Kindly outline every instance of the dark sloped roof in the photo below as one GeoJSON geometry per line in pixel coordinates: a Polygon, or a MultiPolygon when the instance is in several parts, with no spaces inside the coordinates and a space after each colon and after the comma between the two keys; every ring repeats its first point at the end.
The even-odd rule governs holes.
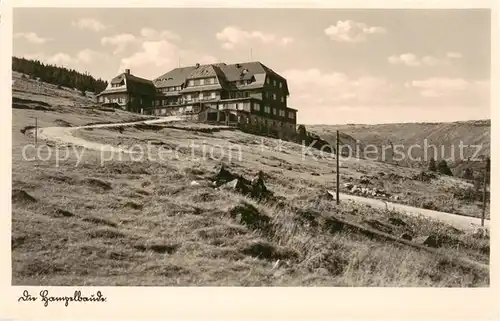
{"type": "Polygon", "coordinates": [[[121,83],[124,79],[125,78],[125,74],[123,73],[119,75],[112,79],[111,82],[113,84],[117,84],[121,83]]]}
{"type": "Polygon", "coordinates": [[[284,89],[287,94],[289,93],[286,81],[286,79],[277,73],[260,62],[256,61],[257,62],[247,62],[232,64],[221,67],[221,71],[222,70],[228,82],[234,82],[236,81],[250,79],[254,76],[256,81],[251,83],[250,85],[241,85],[237,84],[236,87],[238,89],[251,89],[262,88],[265,84],[265,79],[266,75],[271,75],[274,77],[281,79],[284,83],[284,89]]]}
{"type": "Polygon", "coordinates": [[[218,76],[216,72],[214,67],[211,65],[201,65],[197,68],[194,68],[188,76],[187,78],[190,79],[200,78],[207,77],[216,77],[218,76]]]}
{"type": "Polygon", "coordinates": [[[187,77],[196,67],[194,66],[190,66],[188,67],[176,68],[158,77],[153,81],[156,87],[161,87],[178,86],[182,85],[185,81],[187,77]]]}
{"type": "Polygon", "coordinates": [[[156,91],[156,89],[152,81],[142,78],[130,74],[126,74],[126,79],[127,83],[126,84],[128,92],[133,93],[138,93],[151,95],[155,95],[156,91]]]}
{"type": "Polygon", "coordinates": [[[97,95],[98,96],[100,96],[104,94],[118,93],[127,92],[127,88],[123,87],[121,88],[112,88],[106,89],[97,95]]]}
{"type": "Polygon", "coordinates": [[[143,78],[135,76],[131,74],[125,74],[128,83],[131,82],[141,83],[144,84],[153,85],[153,82],[150,80],[143,78]]]}
{"type": "Polygon", "coordinates": [[[221,67],[221,71],[222,70],[228,82],[236,81],[242,79],[249,79],[252,75],[259,74],[265,74],[266,71],[262,64],[258,62],[249,62],[245,63],[241,63],[228,65],[221,67]],[[247,72],[243,75],[243,70],[247,70],[247,72]],[[245,78],[242,78],[242,74],[245,78]]]}
{"type": "Polygon", "coordinates": [[[126,87],[116,88],[107,88],[98,95],[106,94],[122,92],[135,92],[146,91],[150,93],[148,94],[153,94],[156,90],[152,81],[144,78],[138,77],[128,73],[121,73],[110,81],[111,84],[117,84],[121,83],[125,78],[126,82],[126,87]]]}
{"type": "Polygon", "coordinates": [[[254,62],[245,62],[228,65],[224,63],[210,64],[177,68],[170,71],[155,79],[154,83],[156,87],[160,87],[180,86],[188,79],[192,79],[208,77],[217,77],[222,88],[233,89],[243,89],[262,88],[265,84],[265,75],[271,75],[284,81],[285,89],[288,95],[288,89],[286,83],[286,79],[271,69],[260,62],[256,61],[254,62]],[[238,85],[231,84],[236,81],[253,79],[255,77],[256,81],[249,85],[238,85]],[[254,75],[260,75],[257,77],[254,75]]]}
{"type": "Polygon", "coordinates": [[[113,84],[119,83],[123,81],[124,78],[126,78],[127,82],[133,82],[147,84],[152,84],[154,83],[150,80],[132,75],[133,74],[122,73],[112,79],[111,82],[113,84]]]}

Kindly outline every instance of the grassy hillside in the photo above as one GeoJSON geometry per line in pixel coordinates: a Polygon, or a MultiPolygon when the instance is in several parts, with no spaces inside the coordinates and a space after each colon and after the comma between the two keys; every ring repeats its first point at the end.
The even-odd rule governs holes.
{"type": "Polygon", "coordinates": [[[94,94],[86,91],[85,95],[80,91],[72,88],[64,87],[53,84],[49,84],[39,80],[23,77],[24,74],[14,71],[13,72],[12,99],[13,109],[27,109],[50,110],[56,110],[62,107],[88,107],[94,105],[94,94]]]}
{"type": "MultiPolygon", "coordinates": [[[[160,285],[325,286],[487,286],[489,282],[489,236],[460,230],[435,221],[348,202],[336,206],[325,191],[335,186],[335,161],[328,155],[312,150],[304,155],[302,145],[216,127],[190,124],[136,126],[75,131],[78,137],[115,146],[134,145],[152,148],[153,157],[136,160],[121,154],[105,161],[100,152],[40,141],[40,155],[48,160],[28,160],[37,153],[31,148],[23,158],[23,148],[34,141],[28,130],[37,116],[40,126],[75,126],[89,123],[131,121],[139,116],[121,111],[105,111],[94,108],[91,101],[69,91],[24,79],[14,84],[16,99],[31,101],[22,103],[25,108],[13,108],[12,231],[12,282],[16,285],[160,285]],[[222,162],[230,172],[250,179],[262,170],[265,185],[273,193],[265,199],[258,199],[229,188],[215,189],[212,184],[222,162]],[[65,155],[68,147],[70,152],[63,160],[55,161],[55,152],[65,155]],[[434,240],[422,246],[421,238],[434,240]],[[193,143],[204,147],[192,148],[193,143]]],[[[439,176],[427,182],[416,179],[421,171],[367,160],[344,159],[341,165],[341,181],[380,189],[399,197],[397,201],[475,216],[480,214],[480,202],[456,197],[467,191],[470,184],[458,178],[439,176]]],[[[349,193],[348,188],[342,184],[342,191],[349,193]]]]}
{"type": "MultiPolygon", "coordinates": [[[[491,124],[490,120],[469,121],[446,123],[411,123],[368,125],[314,125],[306,127],[310,131],[316,133],[326,140],[335,142],[335,131],[339,130],[343,133],[350,136],[359,141],[361,146],[372,145],[379,147],[378,153],[379,159],[383,159],[380,146],[390,146],[390,141],[395,146],[400,144],[407,153],[410,146],[415,145],[421,146],[412,149],[411,154],[413,158],[420,158],[421,160],[411,160],[407,157],[398,163],[405,166],[420,167],[427,167],[427,162],[434,154],[434,149],[430,146],[427,152],[428,157],[425,159],[425,140],[427,140],[427,146],[435,145],[437,149],[437,160],[454,158],[454,161],[449,161],[450,166],[454,169],[454,175],[460,175],[466,167],[471,167],[477,170],[482,166],[480,162],[466,161],[476,153],[477,148],[471,145],[480,146],[478,156],[490,155],[490,134],[491,124]],[[463,160],[460,160],[460,142],[469,147],[463,147],[463,160]]],[[[390,155],[390,150],[386,150],[386,155],[390,155]]]]}

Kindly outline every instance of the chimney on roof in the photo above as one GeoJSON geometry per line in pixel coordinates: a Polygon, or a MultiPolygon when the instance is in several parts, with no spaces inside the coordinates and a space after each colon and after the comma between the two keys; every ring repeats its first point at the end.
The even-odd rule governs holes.
{"type": "Polygon", "coordinates": [[[196,63],[196,68],[199,68],[200,66],[200,64],[198,63],[196,63]]]}
{"type": "Polygon", "coordinates": [[[129,75],[130,73],[130,69],[125,69],[125,73],[129,75]]]}

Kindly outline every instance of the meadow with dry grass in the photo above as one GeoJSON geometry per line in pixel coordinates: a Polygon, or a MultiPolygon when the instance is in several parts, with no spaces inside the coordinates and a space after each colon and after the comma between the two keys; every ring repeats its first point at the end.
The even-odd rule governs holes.
{"type": "MultiPolygon", "coordinates": [[[[415,286],[468,287],[489,286],[489,237],[459,230],[439,222],[348,202],[336,205],[324,191],[335,185],[334,160],[317,154],[302,157],[303,147],[298,144],[260,137],[228,129],[186,124],[123,127],[111,129],[77,130],[74,135],[90,140],[119,146],[132,144],[151,145],[155,152],[162,146],[178,151],[176,155],[168,152],[163,160],[144,158],[140,161],[111,159],[103,163],[99,151],[85,150],[80,160],[73,155],[57,165],[54,159],[27,161],[22,154],[23,147],[34,140],[26,131],[36,116],[40,126],[74,126],[99,122],[115,122],[135,120],[137,115],[47,102],[47,110],[13,108],[12,214],[12,284],[17,285],[59,285],[282,286],[415,286]],[[251,178],[261,171],[272,198],[259,200],[231,190],[215,189],[212,183],[222,164],[233,173],[251,178]],[[421,246],[411,241],[400,240],[405,233],[414,240],[431,235],[437,240],[434,247],[421,246]],[[203,148],[190,148],[194,141],[210,150],[227,151],[214,157],[204,157],[203,148]]],[[[449,188],[466,188],[460,180],[442,176],[429,183],[410,179],[418,171],[386,164],[353,159],[342,161],[341,181],[356,181],[369,174],[371,183],[402,197],[415,196],[435,203],[449,195],[449,188]],[[387,178],[390,173],[399,175],[393,181],[387,178]]],[[[477,212],[473,205],[456,200],[453,207],[470,215],[477,212]]],[[[53,144],[39,153],[42,157],[62,146],[53,144]]],[[[34,89],[30,99],[36,101],[37,93],[34,89]]],[[[35,157],[34,150],[29,150],[27,157],[35,157]]]]}

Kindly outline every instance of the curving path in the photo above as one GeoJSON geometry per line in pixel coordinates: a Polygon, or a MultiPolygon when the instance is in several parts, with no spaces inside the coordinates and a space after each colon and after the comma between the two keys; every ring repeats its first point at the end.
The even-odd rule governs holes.
{"type": "MultiPolygon", "coordinates": [[[[406,205],[384,201],[376,199],[368,198],[352,195],[340,193],[340,200],[347,200],[372,206],[373,208],[394,210],[404,214],[417,216],[420,215],[446,223],[458,229],[465,230],[475,230],[481,227],[481,219],[479,218],[460,215],[437,211],[414,207],[406,205]]],[[[484,225],[485,228],[489,229],[490,224],[490,220],[485,220],[484,225]]]]}
{"type": "Polygon", "coordinates": [[[156,119],[122,123],[99,124],[71,127],[52,127],[38,128],[37,134],[39,139],[47,140],[56,142],[58,144],[70,144],[83,147],[88,149],[102,151],[111,152],[134,153],[134,152],[126,149],[96,142],[87,141],[85,139],[73,136],[73,132],[76,130],[90,128],[108,128],[126,126],[130,126],[138,124],[150,124],[180,121],[183,119],[175,116],[169,116],[156,119]]]}

